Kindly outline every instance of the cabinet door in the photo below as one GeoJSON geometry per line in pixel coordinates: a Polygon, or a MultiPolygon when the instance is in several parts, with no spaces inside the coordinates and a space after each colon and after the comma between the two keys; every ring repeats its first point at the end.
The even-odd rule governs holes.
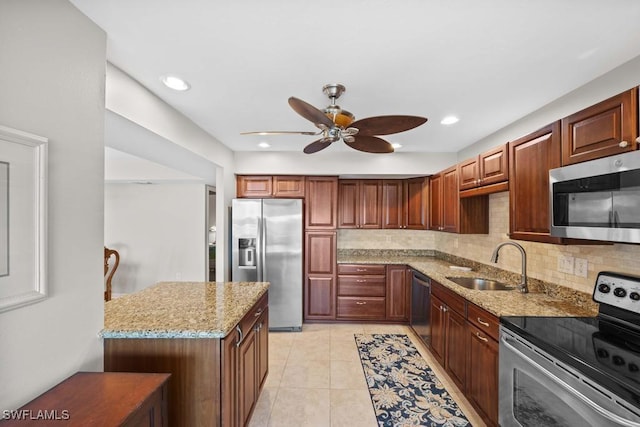
{"type": "Polygon", "coordinates": [[[319,232],[305,232],[305,296],[305,319],[335,319],[336,280],[336,232],[319,232]]]}
{"type": "Polygon", "coordinates": [[[360,205],[358,180],[339,180],[338,187],[338,228],[359,228],[359,217],[360,205]]]}
{"type": "Polygon", "coordinates": [[[238,410],[240,425],[247,425],[258,396],[257,357],[257,342],[255,330],[251,327],[238,348],[238,386],[237,390],[239,401],[238,410]]]}
{"type": "Polygon", "coordinates": [[[239,403],[237,389],[238,362],[236,345],[239,341],[240,336],[235,330],[222,340],[221,350],[222,352],[221,365],[221,424],[225,426],[238,426],[237,419],[238,415],[237,411],[239,403]]]}
{"type": "MultiPolygon", "coordinates": [[[[481,154],[478,159],[479,167],[479,185],[483,186],[500,182],[507,181],[509,177],[508,162],[508,149],[506,143],[494,149],[481,154]]],[[[462,183],[460,188],[462,190],[462,183]]]]}
{"type": "Polygon", "coordinates": [[[303,198],[305,194],[305,176],[273,176],[273,196],[279,198],[303,198]]]}
{"type": "Polygon", "coordinates": [[[388,320],[402,321],[403,322],[408,321],[410,298],[410,270],[405,266],[400,266],[388,265],[386,275],[387,288],[386,295],[386,314],[388,320]]]}
{"type": "Polygon", "coordinates": [[[432,294],[431,299],[430,319],[431,327],[431,344],[430,342],[431,351],[437,361],[443,366],[445,366],[444,360],[445,350],[445,329],[446,325],[445,321],[446,307],[442,301],[439,298],[432,294]]]}
{"type": "Polygon", "coordinates": [[[413,229],[427,229],[428,205],[428,178],[425,177],[406,179],[407,186],[406,215],[406,228],[413,229]]]}
{"type": "Polygon", "coordinates": [[[405,228],[405,211],[404,207],[405,193],[405,189],[404,180],[382,180],[382,197],[381,228],[386,229],[396,229],[405,228]]]}
{"type": "Polygon", "coordinates": [[[381,180],[361,180],[359,183],[359,228],[372,229],[377,229],[381,228],[381,180]]]}
{"type": "Polygon", "coordinates": [[[443,231],[454,232],[459,232],[459,194],[457,168],[453,167],[442,172],[442,195],[443,199],[442,204],[442,226],[443,231]]]}
{"type": "Polygon", "coordinates": [[[445,352],[446,362],[445,367],[460,390],[464,391],[466,366],[466,345],[467,335],[466,322],[464,317],[447,307],[446,318],[446,347],[445,352]]]}
{"type": "Polygon", "coordinates": [[[466,382],[466,395],[478,412],[489,425],[494,426],[498,425],[498,377],[499,346],[498,342],[489,337],[485,333],[474,326],[468,323],[467,328],[468,339],[467,343],[468,347],[467,375],[466,382]]]}
{"type": "Polygon", "coordinates": [[[237,187],[236,192],[238,198],[263,198],[272,197],[272,176],[237,176],[236,180],[237,187]]]}
{"type": "Polygon", "coordinates": [[[337,223],[338,177],[307,177],[306,182],[306,195],[305,230],[320,229],[336,229],[337,223]]]}
{"type": "Polygon", "coordinates": [[[442,203],[443,195],[443,177],[441,173],[431,176],[429,187],[429,209],[430,213],[429,218],[429,230],[442,230],[443,226],[443,219],[442,215],[443,211],[442,203]]]}
{"type": "Polygon", "coordinates": [[[256,323],[257,331],[257,342],[258,346],[257,351],[257,360],[258,388],[261,390],[268,375],[269,355],[268,341],[269,319],[268,308],[266,308],[256,323]]]}
{"type": "Polygon", "coordinates": [[[459,190],[464,190],[474,188],[479,185],[479,173],[480,175],[478,159],[477,157],[458,164],[459,184],[459,190]]]}
{"type": "Polygon", "coordinates": [[[562,239],[550,236],[549,193],[549,170],[560,166],[561,149],[559,131],[561,125],[558,121],[537,131],[509,143],[509,157],[510,179],[509,199],[510,207],[510,238],[514,239],[553,243],[560,243],[562,239]]]}
{"type": "Polygon", "coordinates": [[[567,165],[617,154],[637,149],[638,104],[638,88],[634,88],[562,119],[561,123],[562,133],[562,164],[567,165]]]}

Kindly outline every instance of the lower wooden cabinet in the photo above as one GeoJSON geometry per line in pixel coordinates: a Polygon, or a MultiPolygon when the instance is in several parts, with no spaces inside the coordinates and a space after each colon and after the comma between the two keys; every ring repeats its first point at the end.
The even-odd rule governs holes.
{"type": "Polygon", "coordinates": [[[466,337],[465,300],[458,295],[446,290],[443,286],[432,280],[431,315],[431,349],[436,359],[445,369],[459,388],[464,391],[466,372],[466,337]]]}
{"type": "Polygon", "coordinates": [[[409,267],[404,265],[387,265],[386,276],[386,319],[401,322],[408,322],[410,311],[411,273],[409,267]]]}
{"type": "Polygon", "coordinates": [[[338,268],[337,307],[337,318],[353,320],[385,320],[386,270],[384,265],[372,265],[340,264],[338,268]]]}
{"type": "Polygon", "coordinates": [[[489,426],[498,426],[498,379],[499,343],[470,322],[467,325],[467,366],[465,395],[489,426]]]}

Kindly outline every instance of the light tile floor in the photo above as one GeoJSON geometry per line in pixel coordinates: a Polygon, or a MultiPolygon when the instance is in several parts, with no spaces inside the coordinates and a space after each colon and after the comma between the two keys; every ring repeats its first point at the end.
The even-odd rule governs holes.
{"type": "Polygon", "coordinates": [[[440,367],[426,348],[407,326],[399,325],[361,324],[304,324],[302,332],[273,332],[269,334],[269,373],[250,423],[251,427],[271,426],[275,427],[302,426],[335,427],[339,426],[360,427],[375,427],[377,423],[353,335],[357,333],[402,333],[407,334],[474,427],[484,427],[484,423],[458,389],[440,367]]]}

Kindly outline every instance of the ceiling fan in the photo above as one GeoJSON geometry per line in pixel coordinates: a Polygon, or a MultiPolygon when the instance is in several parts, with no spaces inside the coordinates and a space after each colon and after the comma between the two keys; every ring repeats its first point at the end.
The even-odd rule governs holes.
{"type": "Polygon", "coordinates": [[[293,131],[266,131],[242,132],[241,135],[270,135],[285,134],[322,135],[321,138],[307,145],[303,151],[308,155],[324,149],[341,138],[350,147],[360,151],[371,153],[390,153],[395,150],[390,143],[375,135],[387,135],[410,130],[425,123],[427,118],[417,116],[399,115],[376,116],[355,121],[354,115],[338,106],[335,102],[346,90],[345,86],[338,84],[328,84],[323,87],[323,91],[332,102],[323,111],[295,97],[290,97],[288,101],[292,109],[300,115],[313,123],[321,131],[317,132],[293,131]]]}

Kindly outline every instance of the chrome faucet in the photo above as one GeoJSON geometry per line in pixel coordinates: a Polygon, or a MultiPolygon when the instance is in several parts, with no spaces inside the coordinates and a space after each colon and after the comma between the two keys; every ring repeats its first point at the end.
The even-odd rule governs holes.
{"type": "Polygon", "coordinates": [[[502,247],[507,245],[511,245],[515,247],[520,251],[522,258],[522,276],[521,281],[518,286],[518,290],[522,293],[528,293],[527,279],[526,270],[526,254],[524,248],[519,244],[511,241],[507,241],[500,244],[495,248],[490,260],[491,262],[496,263],[498,262],[499,251],[502,247]]]}

